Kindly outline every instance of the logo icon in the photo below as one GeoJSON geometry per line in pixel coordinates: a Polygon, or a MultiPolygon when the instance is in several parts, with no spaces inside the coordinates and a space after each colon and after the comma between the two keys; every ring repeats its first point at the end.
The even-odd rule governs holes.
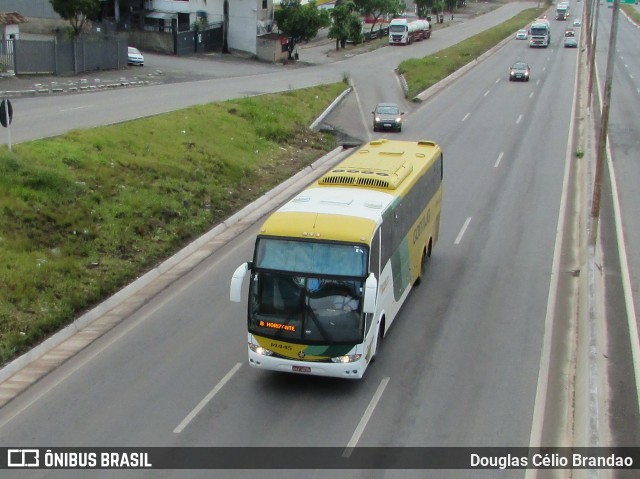
{"type": "Polygon", "coordinates": [[[8,467],[15,468],[24,468],[39,467],[39,449],[8,449],[7,463],[8,467]]]}

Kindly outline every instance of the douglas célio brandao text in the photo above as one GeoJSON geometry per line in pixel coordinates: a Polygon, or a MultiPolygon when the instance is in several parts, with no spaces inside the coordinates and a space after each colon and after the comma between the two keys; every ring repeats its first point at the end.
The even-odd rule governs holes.
{"type": "Polygon", "coordinates": [[[614,454],[604,455],[595,455],[591,456],[577,453],[557,454],[559,453],[537,453],[530,456],[521,456],[509,454],[502,456],[485,456],[474,453],[470,455],[470,467],[487,469],[548,468],[568,469],[577,468],[601,468],[605,469],[614,468],[632,468],[634,464],[633,458],[614,454]]]}

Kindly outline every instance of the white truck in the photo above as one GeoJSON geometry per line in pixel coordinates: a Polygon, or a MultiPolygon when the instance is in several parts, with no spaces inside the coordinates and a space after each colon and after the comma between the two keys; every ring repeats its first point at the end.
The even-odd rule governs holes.
{"type": "Polygon", "coordinates": [[[426,39],[430,38],[431,32],[431,25],[429,21],[425,19],[418,19],[411,22],[411,24],[415,25],[414,40],[426,39]]]}
{"type": "Polygon", "coordinates": [[[569,8],[568,4],[562,3],[561,3],[557,5],[555,14],[556,20],[567,20],[569,13],[569,8]]]}
{"type": "Polygon", "coordinates": [[[413,39],[413,31],[410,31],[410,24],[406,18],[393,18],[389,24],[389,44],[394,44],[407,45],[412,43],[413,39]]]}
{"type": "Polygon", "coordinates": [[[431,25],[428,20],[420,19],[412,21],[409,21],[405,18],[393,18],[389,24],[389,44],[398,45],[408,45],[424,38],[430,38],[431,32],[431,25]]]}
{"type": "Polygon", "coordinates": [[[529,30],[530,36],[529,47],[542,47],[547,48],[550,42],[551,36],[550,38],[551,33],[549,20],[544,19],[536,19],[531,25],[529,30]]]}

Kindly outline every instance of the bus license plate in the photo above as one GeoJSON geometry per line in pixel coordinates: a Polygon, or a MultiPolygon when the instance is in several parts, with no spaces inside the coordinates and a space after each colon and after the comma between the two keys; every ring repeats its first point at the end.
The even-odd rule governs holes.
{"type": "Polygon", "coordinates": [[[292,371],[295,372],[309,373],[311,372],[311,368],[307,366],[301,366],[293,365],[292,367],[292,371]]]}

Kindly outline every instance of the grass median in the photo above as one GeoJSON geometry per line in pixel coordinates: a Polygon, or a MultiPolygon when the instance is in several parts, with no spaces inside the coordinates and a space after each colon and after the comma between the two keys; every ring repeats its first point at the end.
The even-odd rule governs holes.
{"type": "Polygon", "coordinates": [[[27,350],[177,251],[181,247],[335,147],[335,137],[309,130],[308,126],[347,87],[343,82],[306,89],[198,106],[167,114],[105,127],[72,131],[62,136],[14,145],[11,153],[5,147],[0,150],[0,350],[0,365],[27,350]]]}

